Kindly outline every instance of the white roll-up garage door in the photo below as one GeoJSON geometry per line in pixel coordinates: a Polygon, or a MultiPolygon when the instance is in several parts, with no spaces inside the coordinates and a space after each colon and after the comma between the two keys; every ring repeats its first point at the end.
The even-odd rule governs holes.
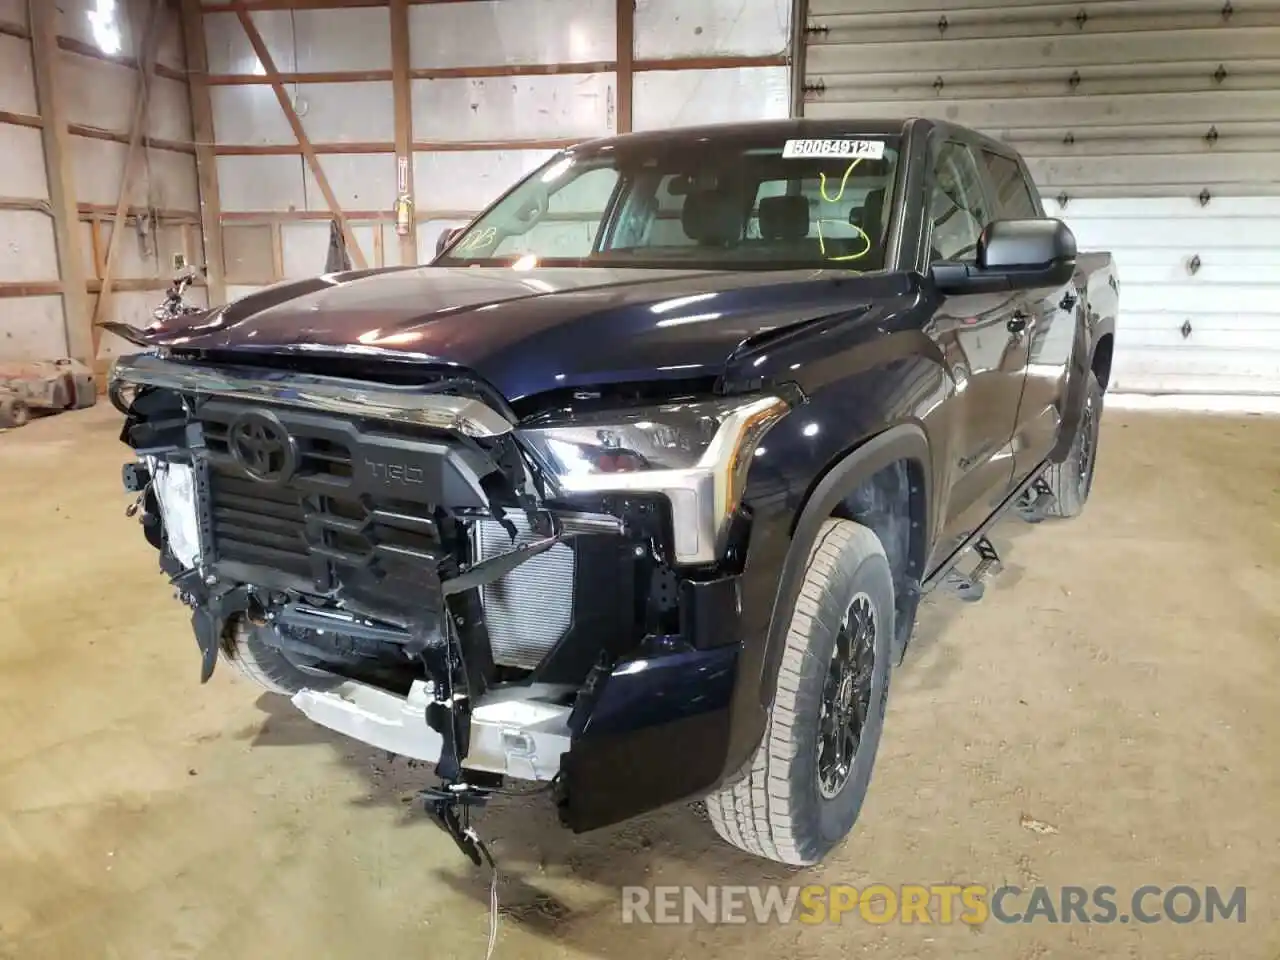
{"type": "Polygon", "coordinates": [[[1118,263],[1123,292],[1112,386],[1119,391],[1158,393],[1280,394],[1280,0],[1091,0],[1070,4],[1015,0],[809,0],[801,71],[804,116],[819,118],[929,116],[972,126],[1015,145],[1028,160],[1050,214],[1064,217],[1076,231],[1082,249],[1109,249],[1118,263]]]}

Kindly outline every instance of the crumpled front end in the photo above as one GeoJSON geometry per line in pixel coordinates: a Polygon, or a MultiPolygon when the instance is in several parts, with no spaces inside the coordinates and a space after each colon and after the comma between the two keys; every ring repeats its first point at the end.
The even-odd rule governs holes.
{"type": "MultiPolygon", "coordinates": [[[[565,821],[576,829],[593,828],[710,788],[723,776],[739,643],[741,548],[749,523],[733,501],[743,448],[786,409],[782,400],[737,401],[709,433],[704,451],[685,451],[678,467],[627,470],[607,444],[608,471],[565,461],[582,452],[583,422],[590,437],[628,435],[587,416],[562,432],[546,419],[529,429],[484,385],[452,371],[394,383],[346,380],[265,366],[214,366],[147,354],[120,360],[113,375],[113,394],[127,416],[122,438],[140,457],[124,471],[146,533],[179,596],[191,609],[204,681],[245,635],[308,679],[292,691],[294,703],[316,722],[382,749],[436,763],[438,776],[459,796],[505,777],[555,782],[565,821]],[[695,750],[672,753],[672,735],[695,750]]],[[[673,413],[667,432],[685,429],[673,413]]]]}

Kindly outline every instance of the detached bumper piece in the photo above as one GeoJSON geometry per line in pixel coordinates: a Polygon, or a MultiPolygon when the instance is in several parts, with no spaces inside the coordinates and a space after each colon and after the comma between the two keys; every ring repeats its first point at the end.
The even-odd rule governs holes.
{"type": "MultiPolygon", "coordinates": [[[[444,738],[426,722],[426,712],[435,695],[424,681],[416,681],[408,695],[403,697],[363,683],[348,681],[329,691],[302,690],[293,697],[293,704],[315,723],[383,750],[433,764],[440,759],[444,738]]],[[[561,756],[570,749],[569,708],[535,700],[511,698],[482,703],[470,713],[470,748],[465,760],[467,769],[534,781],[550,781],[559,773],[561,756]]]]}

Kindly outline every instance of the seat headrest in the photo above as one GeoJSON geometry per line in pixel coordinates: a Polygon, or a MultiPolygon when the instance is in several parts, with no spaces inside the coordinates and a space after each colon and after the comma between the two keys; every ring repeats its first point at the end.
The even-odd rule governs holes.
{"type": "Polygon", "coordinates": [[[773,240],[799,240],[808,236],[810,229],[809,203],[806,197],[797,194],[762,198],[759,203],[759,223],[762,238],[773,240]]]}
{"type": "Polygon", "coordinates": [[[745,225],[745,212],[739,197],[733,194],[719,191],[700,191],[686,195],[681,212],[681,220],[684,232],[690,238],[704,245],[723,245],[741,240],[745,225]]]}
{"type": "Polygon", "coordinates": [[[873,245],[877,243],[883,230],[883,210],[886,192],[884,188],[876,188],[868,192],[861,207],[850,211],[850,222],[864,231],[870,239],[873,245]]]}

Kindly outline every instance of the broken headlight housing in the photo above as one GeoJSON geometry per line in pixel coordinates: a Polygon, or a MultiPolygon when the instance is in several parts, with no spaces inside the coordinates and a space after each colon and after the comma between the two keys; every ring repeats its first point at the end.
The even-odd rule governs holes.
{"type": "Polygon", "coordinates": [[[523,429],[519,433],[562,493],[651,493],[665,496],[671,507],[675,561],[682,564],[708,564],[717,560],[729,520],[741,501],[750,462],[763,435],[791,408],[787,401],[776,395],[674,403],[640,409],[583,413],[564,423],[523,429]]]}

